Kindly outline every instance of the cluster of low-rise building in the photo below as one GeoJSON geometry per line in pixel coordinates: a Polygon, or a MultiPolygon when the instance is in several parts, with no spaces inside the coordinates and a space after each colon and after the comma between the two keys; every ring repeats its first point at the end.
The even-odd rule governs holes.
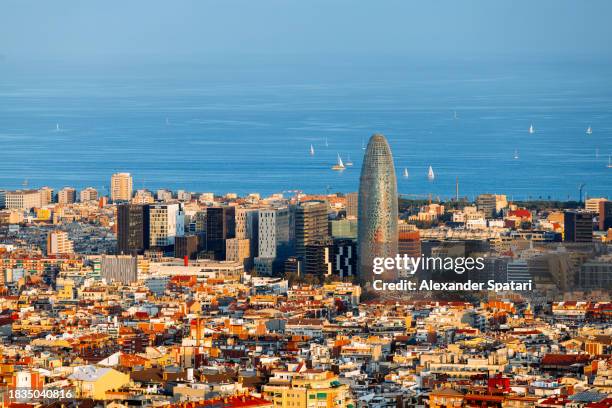
{"type": "Polygon", "coordinates": [[[612,254],[612,202],[604,199],[590,200],[581,209],[531,208],[511,203],[503,195],[481,195],[472,203],[458,201],[417,205],[401,202],[397,251],[410,257],[483,258],[484,269],[463,274],[432,268],[410,271],[414,281],[445,279],[506,282],[533,282],[533,291],[372,293],[360,285],[357,255],[357,193],[310,196],[298,192],[270,197],[202,194],[164,190],[133,192],[130,174],[120,172],[111,179],[111,197],[106,198],[93,189],[63,189],[56,195],[50,188],[3,192],[0,215],[0,383],[2,406],[63,406],[290,407],[612,407],[612,254]],[[37,389],[36,396],[16,392],[37,389]]]}

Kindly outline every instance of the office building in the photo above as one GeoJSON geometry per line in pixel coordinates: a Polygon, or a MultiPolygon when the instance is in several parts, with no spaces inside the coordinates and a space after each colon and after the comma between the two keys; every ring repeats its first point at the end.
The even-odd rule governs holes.
{"type": "Polygon", "coordinates": [[[58,203],[63,205],[72,204],[76,202],[77,194],[76,196],[76,191],[74,188],[70,187],[63,187],[58,193],[58,203]]]}
{"type": "Polygon", "coordinates": [[[235,213],[236,215],[235,207],[231,206],[222,206],[218,207],[209,207],[206,212],[206,235],[207,251],[214,254],[214,260],[226,260],[226,240],[235,238],[236,234],[235,213]]]}
{"type": "Polygon", "coordinates": [[[155,204],[149,205],[149,246],[157,248],[169,250],[174,245],[176,237],[184,235],[184,213],[180,204],[176,203],[174,204],[155,204]]]}
{"type": "Polygon", "coordinates": [[[332,273],[342,278],[345,278],[357,276],[357,268],[358,264],[357,259],[357,247],[356,240],[350,239],[334,239],[333,241],[331,261],[332,265],[332,273]]]}
{"type": "Polygon", "coordinates": [[[4,190],[0,190],[0,209],[2,209],[6,208],[6,191],[4,190]]]}
{"type": "Polygon", "coordinates": [[[592,242],[593,238],[593,214],[585,211],[577,211],[565,211],[564,216],[564,242],[592,242]]]}
{"type": "Polygon", "coordinates": [[[123,204],[117,206],[117,232],[118,254],[142,254],[145,250],[149,248],[150,239],[149,230],[149,206],[145,205],[123,204]]]}
{"type": "Polygon", "coordinates": [[[289,207],[284,207],[273,209],[265,209],[259,210],[259,251],[258,256],[255,260],[255,265],[259,273],[267,275],[273,274],[281,270],[284,262],[289,256],[293,255],[293,244],[291,240],[290,226],[291,222],[291,216],[289,207]]]}
{"type": "Polygon", "coordinates": [[[243,263],[245,270],[249,270],[252,269],[253,261],[253,257],[251,254],[250,249],[251,247],[249,239],[231,238],[226,240],[226,261],[232,261],[239,262],[243,263]]]}
{"type": "Polygon", "coordinates": [[[347,238],[356,240],[358,233],[358,223],[356,218],[354,219],[345,219],[333,220],[329,222],[331,234],[332,238],[347,238]]]}
{"type": "MultiPolygon", "coordinates": [[[[327,240],[329,235],[328,224],[327,203],[319,201],[310,201],[301,203],[295,208],[295,255],[299,258],[304,258],[307,246],[315,244],[319,244],[327,240]]],[[[304,269],[308,270],[308,266],[304,269]]]]}
{"type": "MultiPolygon", "coordinates": [[[[397,183],[392,153],[385,137],[379,134],[374,134],[370,139],[367,146],[360,177],[358,208],[359,212],[358,233],[358,247],[360,267],[360,279],[365,283],[371,283],[373,279],[373,260],[377,257],[395,257],[397,253],[398,228],[397,230],[398,209],[397,183]]],[[[394,281],[398,271],[389,270],[378,277],[387,281],[394,281]]]]}
{"type": "Polygon", "coordinates": [[[236,211],[235,218],[236,238],[241,239],[249,239],[250,243],[250,256],[253,257],[258,254],[258,240],[259,242],[258,233],[259,232],[258,219],[259,213],[258,209],[248,208],[237,208],[236,211]]]}
{"type": "Polygon", "coordinates": [[[30,210],[33,208],[39,208],[42,206],[41,199],[41,193],[37,190],[17,190],[15,191],[7,191],[5,194],[5,207],[8,209],[13,209],[30,210]]]}
{"type": "Polygon", "coordinates": [[[304,247],[303,266],[303,270],[305,274],[321,276],[328,276],[332,274],[333,270],[332,260],[333,256],[333,246],[331,241],[328,237],[328,239],[317,242],[310,243],[304,247]]]}
{"type": "Polygon", "coordinates": [[[110,188],[112,201],[128,201],[132,198],[133,184],[132,176],[128,173],[117,173],[112,175],[111,180],[111,184],[110,188]]]}
{"type": "Polygon", "coordinates": [[[73,242],[69,238],[68,233],[63,231],[52,231],[47,234],[47,255],[51,256],[58,255],[62,255],[73,254],[74,252],[73,242]]]}

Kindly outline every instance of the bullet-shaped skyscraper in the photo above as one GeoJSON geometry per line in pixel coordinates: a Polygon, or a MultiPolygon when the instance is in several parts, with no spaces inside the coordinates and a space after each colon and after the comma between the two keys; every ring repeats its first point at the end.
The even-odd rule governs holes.
{"type": "Polygon", "coordinates": [[[361,171],[358,202],[358,237],[359,273],[361,281],[366,285],[376,279],[381,279],[388,282],[394,281],[397,277],[397,271],[393,270],[387,271],[380,275],[373,275],[373,260],[378,257],[384,258],[397,256],[398,250],[398,208],[397,183],[392,154],[386,139],[382,134],[375,134],[369,139],[361,171]]]}

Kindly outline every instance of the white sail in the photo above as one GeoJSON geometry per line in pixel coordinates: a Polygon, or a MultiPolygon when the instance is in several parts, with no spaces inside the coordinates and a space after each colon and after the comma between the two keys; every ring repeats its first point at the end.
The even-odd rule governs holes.
{"type": "Polygon", "coordinates": [[[310,148],[310,155],[313,156],[314,156],[315,152],[314,147],[311,143],[310,148]]]}
{"type": "Polygon", "coordinates": [[[515,150],[514,155],[514,159],[518,159],[519,158],[518,151],[519,150],[515,150]]]}
{"type": "Polygon", "coordinates": [[[352,166],[353,164],[352,160],[350,159],[350,155],[348,155],[347,158],[347,160],[345,164],[347,166],[352,166]]]}
{"type": "Polygon", "coordinates": [[[593,127],[589,126],[586,131],[586,134],[590,135],[591,133],[592,135],[592,128],[593,127]]]}
{"type": "Polygon", "coordinates": [[[60,131],[60,127],[59,123],[56,123],[56,131],[60,131]]]}
{"type": "Polygon", "coordinates": [[[432,166],[429,166],[428,174],[428,178],[431,182],[432,181],[435,179],[435,175],[432,166]]]}
{"type": "Polygon", "coordinates": [[[531,134],[535,133],[535,129],[532,123],[529,128],[528,132],[531,134]]]}
{"type": "Polygon", "coordinates": [[[325,146],[328,147],[329,146],[328,141],[327,137],[326,139],[325,137],[325,146]]]}
{"type": "Polygon", "coordinates": [[[608,163],[607,168],[612,168],[612,156],[609,156],[609,160],[608,163]]]}
{"type": "Polygon", "coordinates": [[[337,156],[337,166],[341,168],[345,167],[343,162],[339,154],[337,156]]]}
{"type": "Polygon", "coordinates": [[[409,177],[409,173],[407,168],[404,168],[404,170],[403,174],[404,178],[408,178],[409,177]]]}

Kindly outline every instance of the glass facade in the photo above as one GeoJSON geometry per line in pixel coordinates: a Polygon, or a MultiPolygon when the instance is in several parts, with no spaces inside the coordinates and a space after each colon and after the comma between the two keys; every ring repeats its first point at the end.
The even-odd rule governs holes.
{"type": "Polygon", "coordinates": [[[395,257],[398,250],[398,232],[397,228],[398,210],[397,184],[392,154],[386,139],[382,134],[376,134],[371,137],[367,146],[361,173],[358,202],[358,234],[359,270],[360,278],[364,284],[371,283],[373,279],[382,279],[386,281],[396,280],[397,271],[388,271],[381,275],[373,276],[373,259],[377,257],[395,257]]]}

